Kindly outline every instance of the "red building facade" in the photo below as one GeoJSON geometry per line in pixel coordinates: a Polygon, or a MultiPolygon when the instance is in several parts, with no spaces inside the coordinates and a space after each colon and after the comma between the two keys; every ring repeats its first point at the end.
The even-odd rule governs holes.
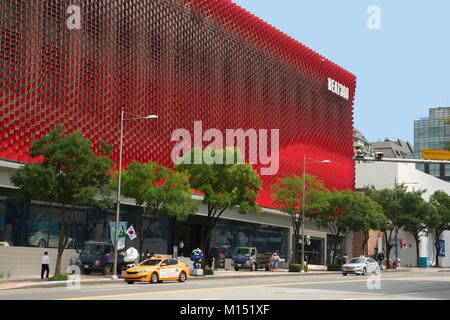
{"type": "Polygon", "coordinates": [[[265,186],[258,199],[259,205],[271,207],[270,187],[280,176],[302,173],[304,153],[308,158],[332,160],[330,165],[308,165],[308,173],[316,175],[330,188],[354,189],[353,134],[353,105],[356,83],[356,77],[228,0],[55,0],[43,1],[6,0],[0,3],[0,159],[24,162],[36,161],[28,156],[32,139],[39,139],[60,123],[69,131],[80,129],[98,151],[102,139],[114,146],[114,161],[118,160],[120,116],[120,108],[135,114],[158,114],[158,121],[131,121],[126,124],[124,136],[124,163],[153,160],[171,167],[170,153],[175,143],[171,141],[171,133],[180,127],[193,131],[194,121],[202,121],[205,129],[280,129],[279,172],[272,176],[261,176],[265,186]],[[66,9],[71,5],[80,7],[80,28],[69,28],[73,14],[66,9]]]}

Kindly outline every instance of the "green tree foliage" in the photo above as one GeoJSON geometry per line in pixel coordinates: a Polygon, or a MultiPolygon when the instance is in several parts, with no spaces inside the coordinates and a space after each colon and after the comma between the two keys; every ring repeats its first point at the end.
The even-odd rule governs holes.
{"type": "Polygon", "coordinates": [[[294,232],[295,243],[294,248],[294,263],[298,263],[298,247],[300,239],[300,229],[302,222],[303,188],[303,180],[305,180],[305,212],[308,210],[317,210],[323,207],[323,200],[322,193],[316,193],[312,190],[323,191],[326,189],[322,181],[318,180],[315,176],[306,174],[306,177],[293,175],[281,178],[271,187],[273,203],[278,206],[280,210],[290,216],[294,232]]]}
{"type": "Polygon", "coordinates": [[[113,162],[105,156],[98,156],[91,150],[91,142],[83,137],[81,131],[77,131],[71,134],[65,134],[62,126],[57,126],[52,132],[38,141],[33,141],[30,155],[34,157],[42,155],[44,159],[43,163],[28,164],[18,170],[11,180],[19,189],[19,194],[28,199],[37,199],[59,204],[61,209],[58,251],[55,273],[58,277],[61,273],[61,262],[64,249],[67,245],[68,239],[66,232],[66,209],[78,205],[102,205],[103,201],[100,196],[107,197],[109,194],[111,178],[109,173],[113,166],[113,162]]]}
{"type": "Polygon", "coordinates": [[[240,214],[247,214],[259,212],[260,210],[256,203],[257,196],[262,187],[262,183],[256,170],[249,164],[243,164],[238,161],[241,157],[237,149],[226,149],[202,150],[195,147],[188,156],[181,160],[176,167],[179,172],[188,174],[191,186],[203,194],[203,202],[207,207],[207,227],[203,230],[201,247],[205,252],[205,262],[209,263],[210,240],[211,234],[218,220],[225,210],[237,206],[240,214]],[[201,161],[190,161],[197,155],[201,161]],[[208,161],[212,158],[216,159],[216,161],[208,161]]]}
{"type": "Polygon", "coordinates": [[[436,253],[436,261],[435,265],[439,267],[439,261],[438,254],[440,251],[440,237],[443,232],[450,229],[450,196],[446,193],[442,191],[436,191],[430,198],[429,202],[432,208],[432,209],[425,219],[427,227],[432,230],[434,236],[436,253]]]}
{"type": "Polygon", "coordinates": [[[447,141],[444,146],[443,149],[450,151],[450,141],[447,141]]]}
{"type": "Polygon", "coordinates": [[[333,192],[327,191],[321,191],[321,193],[324,205],[318,214],[312,215],[312,218],[319,227],[328,229],[331,235],[333,235],[333,243],[332,248],[333,254],[331,263],[333,264],[338,253],[341,249],[342,243],[347,236],[351,231],[346,220],[348,216],[351,192],[347,191],[337,191],[333,192]]]}
{"type": "Polygon", "coordinates": [[[368,254],[366,247],[370,236],[369,232],[372,230],[377,230],[384,231],[388,225],[388,221],[382,210],[381,206],[369,197],[361,193],[357,192],[352,194],[351,201],[352,201],[351,206],[352,209],[344,220],[348,225],[349,229],[355,232],[362,232],[364,236],[364,240],[362,244],[362,251],[364,255],[368,254]]]}
{"type": "Polygon", "coordinates": [[[343,191],[321,191],[322,195],[322,203],[326,203],[322,207],[319,214],[312,215],[313,219],[319,227],[327,228],[333,236],[334,242],[332,247],[333,251],[332,263],[334,263],[336,256],[342,249],[342,244],[344,240],[350,232],[363,232],[365,239],[363,246],[364,249],[369,237],[369,231],[373,229],[385,229],[387,221],[383,215],[380,207],[368,197],[363,194],[345,190],[343,191]]]}
{"type": "MultiPolygon", "coordinates": [[[[372,187],[366,190],[365,189],[365,194],[380,205],[383,213],[386,217],[388,222],[387,227],[383,229],[385,235],[386,257],[388,262],[393,245],[393,241],[399,230],[403,228],[408,220],[409,213],[403,204],[408,200],[405,200],[407,192],[405,185],[398,185],[393,189],[389,189],[377,190],[372,187]]],[[[389,268],[389,263],[387,263],[387,267],[389,268]]]]}
{"type": "MultiPolygon", "coordinates": [[[[392,189],[376,190],[372,188],[366,190],[365,193],[381,206],[384,214],[388,220],[388,226],[384,231],[386,243],[386,257],[390,256],[391,251],[394,246],[393,241],[398,234],[398,231],[403,228],[412,233],[416,239],[416,253],[418,256],[418,245],[420,242],[420,237],[424,235],[422,230],[426,227],[419,222],[429,214],[430,209],[425,201],[419,199],[425,191],[420,191],[408,192],[405,185],[401,184],[392,189]]],[[[386,265],[389,269],[389,264],[386,265]]]]}
{"type": "MultiPolygon", "coordinates": [[[[187,174],[177,172],[154,162],[142,163],[134,161],[128,166],[127,170],[122,172],[122,182],[121,191],[122,195],[135,199],[138,209],[138,213],[136,218],[137,226],[137,232],[139,243],[139,252],[142,253],[145,236],[154,220],[158,215],[165,214],[174,217],[179,221],[183,221],[190,215],[195,213],[198,208],[197,203],[192,198],[193,191],[190,186],[187,174]]],[[[117,189],[117,174],[114,178],[113,189],[117,189]]]]}
{"type": "Polygon", "coordinates": [[[431,214],[431,207],[429,203],[424,200],[423,195],[425,192],[425,190],[419,190],[415,191],[406,193],[400,204],[404,209],[404,211],[410,213],[403,216],[404,225],[404,229],[412,234],[415,240],[416,246],[416,262],[419,267],[420,261],[419,250],[420,246],[421,238],[426,235],[427,231],[426,222],[427,217],[431,214]]]}

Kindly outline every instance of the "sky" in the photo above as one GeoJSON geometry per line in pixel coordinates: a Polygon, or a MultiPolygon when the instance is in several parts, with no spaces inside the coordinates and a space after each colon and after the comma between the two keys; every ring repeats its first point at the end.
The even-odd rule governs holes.
{"type": "Polygon", "coordinates": [[[234,2],[351,72],[357,76],[357,85],[355,103],[355,128],[360,129],[369,141],[378,141],[388,138],[392,140],[399,139],[414,143],[413,121],[423,117],[428,117],[428,108],[450,106],[450,0],[444,0],[339,0],[232,0],[234,2]],[[380,29],[371,30],[367,26],[367,21],[374,12],[366,12],[373,4],[380,9],[380,29]]]}

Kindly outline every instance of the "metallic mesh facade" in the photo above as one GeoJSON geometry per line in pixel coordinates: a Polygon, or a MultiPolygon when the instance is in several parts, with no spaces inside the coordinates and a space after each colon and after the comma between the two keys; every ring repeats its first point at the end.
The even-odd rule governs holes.
{"type": "Polygon", "coordinates": [[[98,151],[101,138],[114,146],[114,160],[118,160],[120,116],[120,108],[139,114],[159,114],[159,121],[127,121],[124,136],[124,162],[153,160],[171,167],[170,152],[174,144],[170,141],[171,133],[178,128],[193,130],[194,121],[201,120],[205,129],[280,129],[280,172],[274,176],[263,176],[264,189],[259,198],[259,204],[271,207],[270,186],[279,177],[291,173],[302,174],[304,152],[309,158],[332,160],[330,165],[314,164],[308,166],[308,173],[318,175],[330,188],[349,189],[354,188],[353,137],[353,105],[356,77],[228,0],[71,0],[3,0],[0,4],[0,158],[24,162],[37,161],[28,155],[32,137],[39,139],[60,123],[69,131],[81,129],[98,151]],[[69,16],[66,12],[67,7],[74,4],[81,7],[81,30],[70,30],[66,24],[69,16]],[[350,89],[350,96],[347,100],[328,90],[327,79],[332,78],[350,89]]]}

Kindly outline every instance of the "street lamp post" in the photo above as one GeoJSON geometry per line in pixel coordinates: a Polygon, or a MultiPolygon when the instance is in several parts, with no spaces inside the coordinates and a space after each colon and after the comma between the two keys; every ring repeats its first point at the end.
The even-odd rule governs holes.
{"type": "Polygon", "coordinates": [[[152,119],[158,119],[158,115],[154,115],[142,116],[138,115],[127,112],[125,112],[124,108],[121,108],[120,136],[119,162],[118,180],[117,201],[116,211],[115,232],[114,258],[112,281],[113,280],[117,280],[118,278],[117,274],[118,250],[119,231],[120,209],[121,185],[122,166],[123,144],[123,137],[124,121],[128,120],[147,119],[145,120],[152,119]],[[135,117],[125,119],[125,114],[129,114],[135,117]]]}
{"type": "Polygon", "coordinates": [[[303,181],[302,202],[302,208],[301,229],[302,248],[301,253],[302,251],[301,258],[301,273],[305,272],[304,269],[304,262],[305,258],[304,249],[304,239],[304,234],[305,212],[305,204],[306,182],[306,166],[307,164],[320,163],[331,163],[331,161],[329,160],[315,160],[311,162],[307,162],[306,154],[304,154],[303,165],[303,181]]]}

